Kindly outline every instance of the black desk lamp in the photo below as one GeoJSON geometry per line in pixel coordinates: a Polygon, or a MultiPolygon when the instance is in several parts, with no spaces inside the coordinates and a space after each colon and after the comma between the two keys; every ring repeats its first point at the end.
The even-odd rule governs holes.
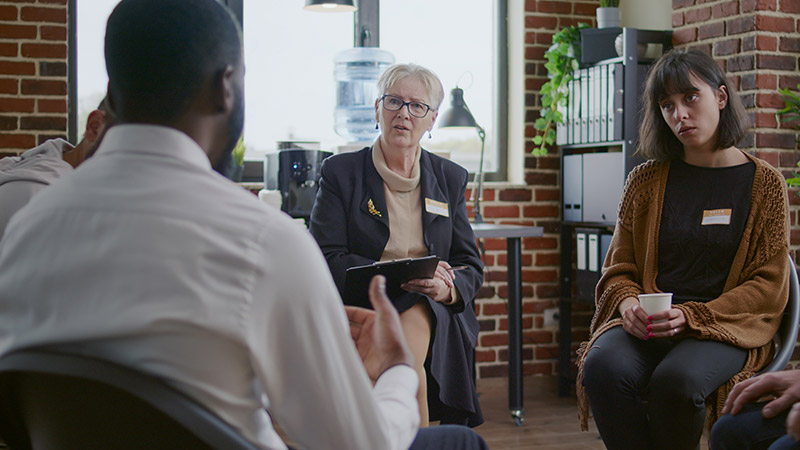
{"type": "Polygon", "coordinates": [[[474,215],[474,223],[484,223],[480,211],[480,200],[482,196],[483,167],[484,163],[485,141],[485,131],[475,120],[464,100],[463,95],[463,90],[457,87],[451,90],[451,108],[443,113],[439,120],[439,127],[464,127],[475,128],[481,141],[481,148],[479,168],[478,174],[476,174],[477,188],[472,190],[470,202],[475,202],[472,211],[474,215]]]}

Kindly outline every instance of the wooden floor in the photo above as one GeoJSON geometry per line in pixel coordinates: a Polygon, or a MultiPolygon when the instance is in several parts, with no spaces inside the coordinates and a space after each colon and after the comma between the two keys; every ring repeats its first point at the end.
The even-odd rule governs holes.
{"type": "Polygon", "coordinates": [[[567,450],[592,449],[605,449],[592,421],[588,432],[582,432],[578,423],[576,400],[574,396],[563,398],[557,397],[557,377],[528,376],[523,378],[523,390],[525,415],[522,425],[517,427],[511,417],[508,408],[508,391],[506,378],[493,378],[478,380],[477,385],[485,423],[474,429],[484,438],[491,450],[514,450],[527,449],[548,450],[552,449],[567,450]]]}
{"type": "MultiPolygon", "coordinates": [[[[508,390],[507,378],[491,378],[477,381],[477,387],[485,422],[475,429],[485,440],[490,450],[566,450],[605,449],[593,421],[589,421],[589,431],[582,432],[578,423],[576,397],[559,398],[557,394],[557,377],[528,376],[523,378],[523,393],[525,414],[522,426],[516,426],[508,409],[508,390]]],[[[707,450],[707,432],[701,440],[700,450],[707,450]]],[[[289,444],[293,444],[276,424],[276,429],[281,437],[289,444]]]]}
{"type": "MultiPolygon", "coordinates": [[[[522,426],[517,427],[512,419],[508,410],[507,378],[491,378],[478,381],[477,385],[485,423],[475,429],[485,440],[491,450],[520,450],[524,449],[553,450],[605,449],[593,422],[590,420],[588,432],[581,432],[577,417],[576,397],[559,398],[557,394],[557,377],[528,376],[523,378],[523,389],[525,414],[522,426]]],[[[700,450],[708,450],[706,433],[701,440],[700,450]]]]}

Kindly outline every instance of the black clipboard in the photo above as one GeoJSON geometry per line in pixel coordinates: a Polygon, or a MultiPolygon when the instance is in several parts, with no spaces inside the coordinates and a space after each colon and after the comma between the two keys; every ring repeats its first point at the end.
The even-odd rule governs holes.
{"type": "Polygon", "coordinates": [[[428,256],[426,257],[378,262],[367,265],[351,267],[346,270],[345,286],[343,300],[345,304],[350,305],[372,308],[368,296],[369,283],[375,275],[383,275],[386,279],[386,292],[390,300],[394,300],[407,292],[399,286],[413,279],[433,278],[440,260],[439,256],[428,256]]]}

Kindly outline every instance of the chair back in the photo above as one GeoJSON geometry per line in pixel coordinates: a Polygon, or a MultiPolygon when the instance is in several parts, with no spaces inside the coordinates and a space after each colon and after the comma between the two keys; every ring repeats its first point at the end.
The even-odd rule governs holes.
{"type": "Polygon", "coordinates": [[[77,353],[65,346],[14,351],[0,358],[0,436],[11,449],[87,449],[98,448],[155,449],[231,449],[256,450],[256,446],[242,436],[231,426],[206,408],[161,380],[115,363],[77,353]]]}
{"type": "Polygon", "coordinates": [[[800,284],[798,280],[797,270],[793,260],[789,256],[790,268],[790,288],[788,301],[784,311],[782,320],[778,331],[776,335],[777,339],[777,348],[772,362],[759,373],[780,371],[784,369],[788,363],[792,355],[797,342],[798,332],[800,325],[800,284]]]}

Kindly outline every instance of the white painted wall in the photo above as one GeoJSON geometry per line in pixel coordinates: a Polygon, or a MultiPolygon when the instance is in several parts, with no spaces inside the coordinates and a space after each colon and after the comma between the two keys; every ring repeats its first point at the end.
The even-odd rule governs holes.
{"type": "Polygon", "coordinates": [[[657,30],[672,30],[672,0],[620,0],[621,20],[621,26],[640,29],[657,30]]]}

